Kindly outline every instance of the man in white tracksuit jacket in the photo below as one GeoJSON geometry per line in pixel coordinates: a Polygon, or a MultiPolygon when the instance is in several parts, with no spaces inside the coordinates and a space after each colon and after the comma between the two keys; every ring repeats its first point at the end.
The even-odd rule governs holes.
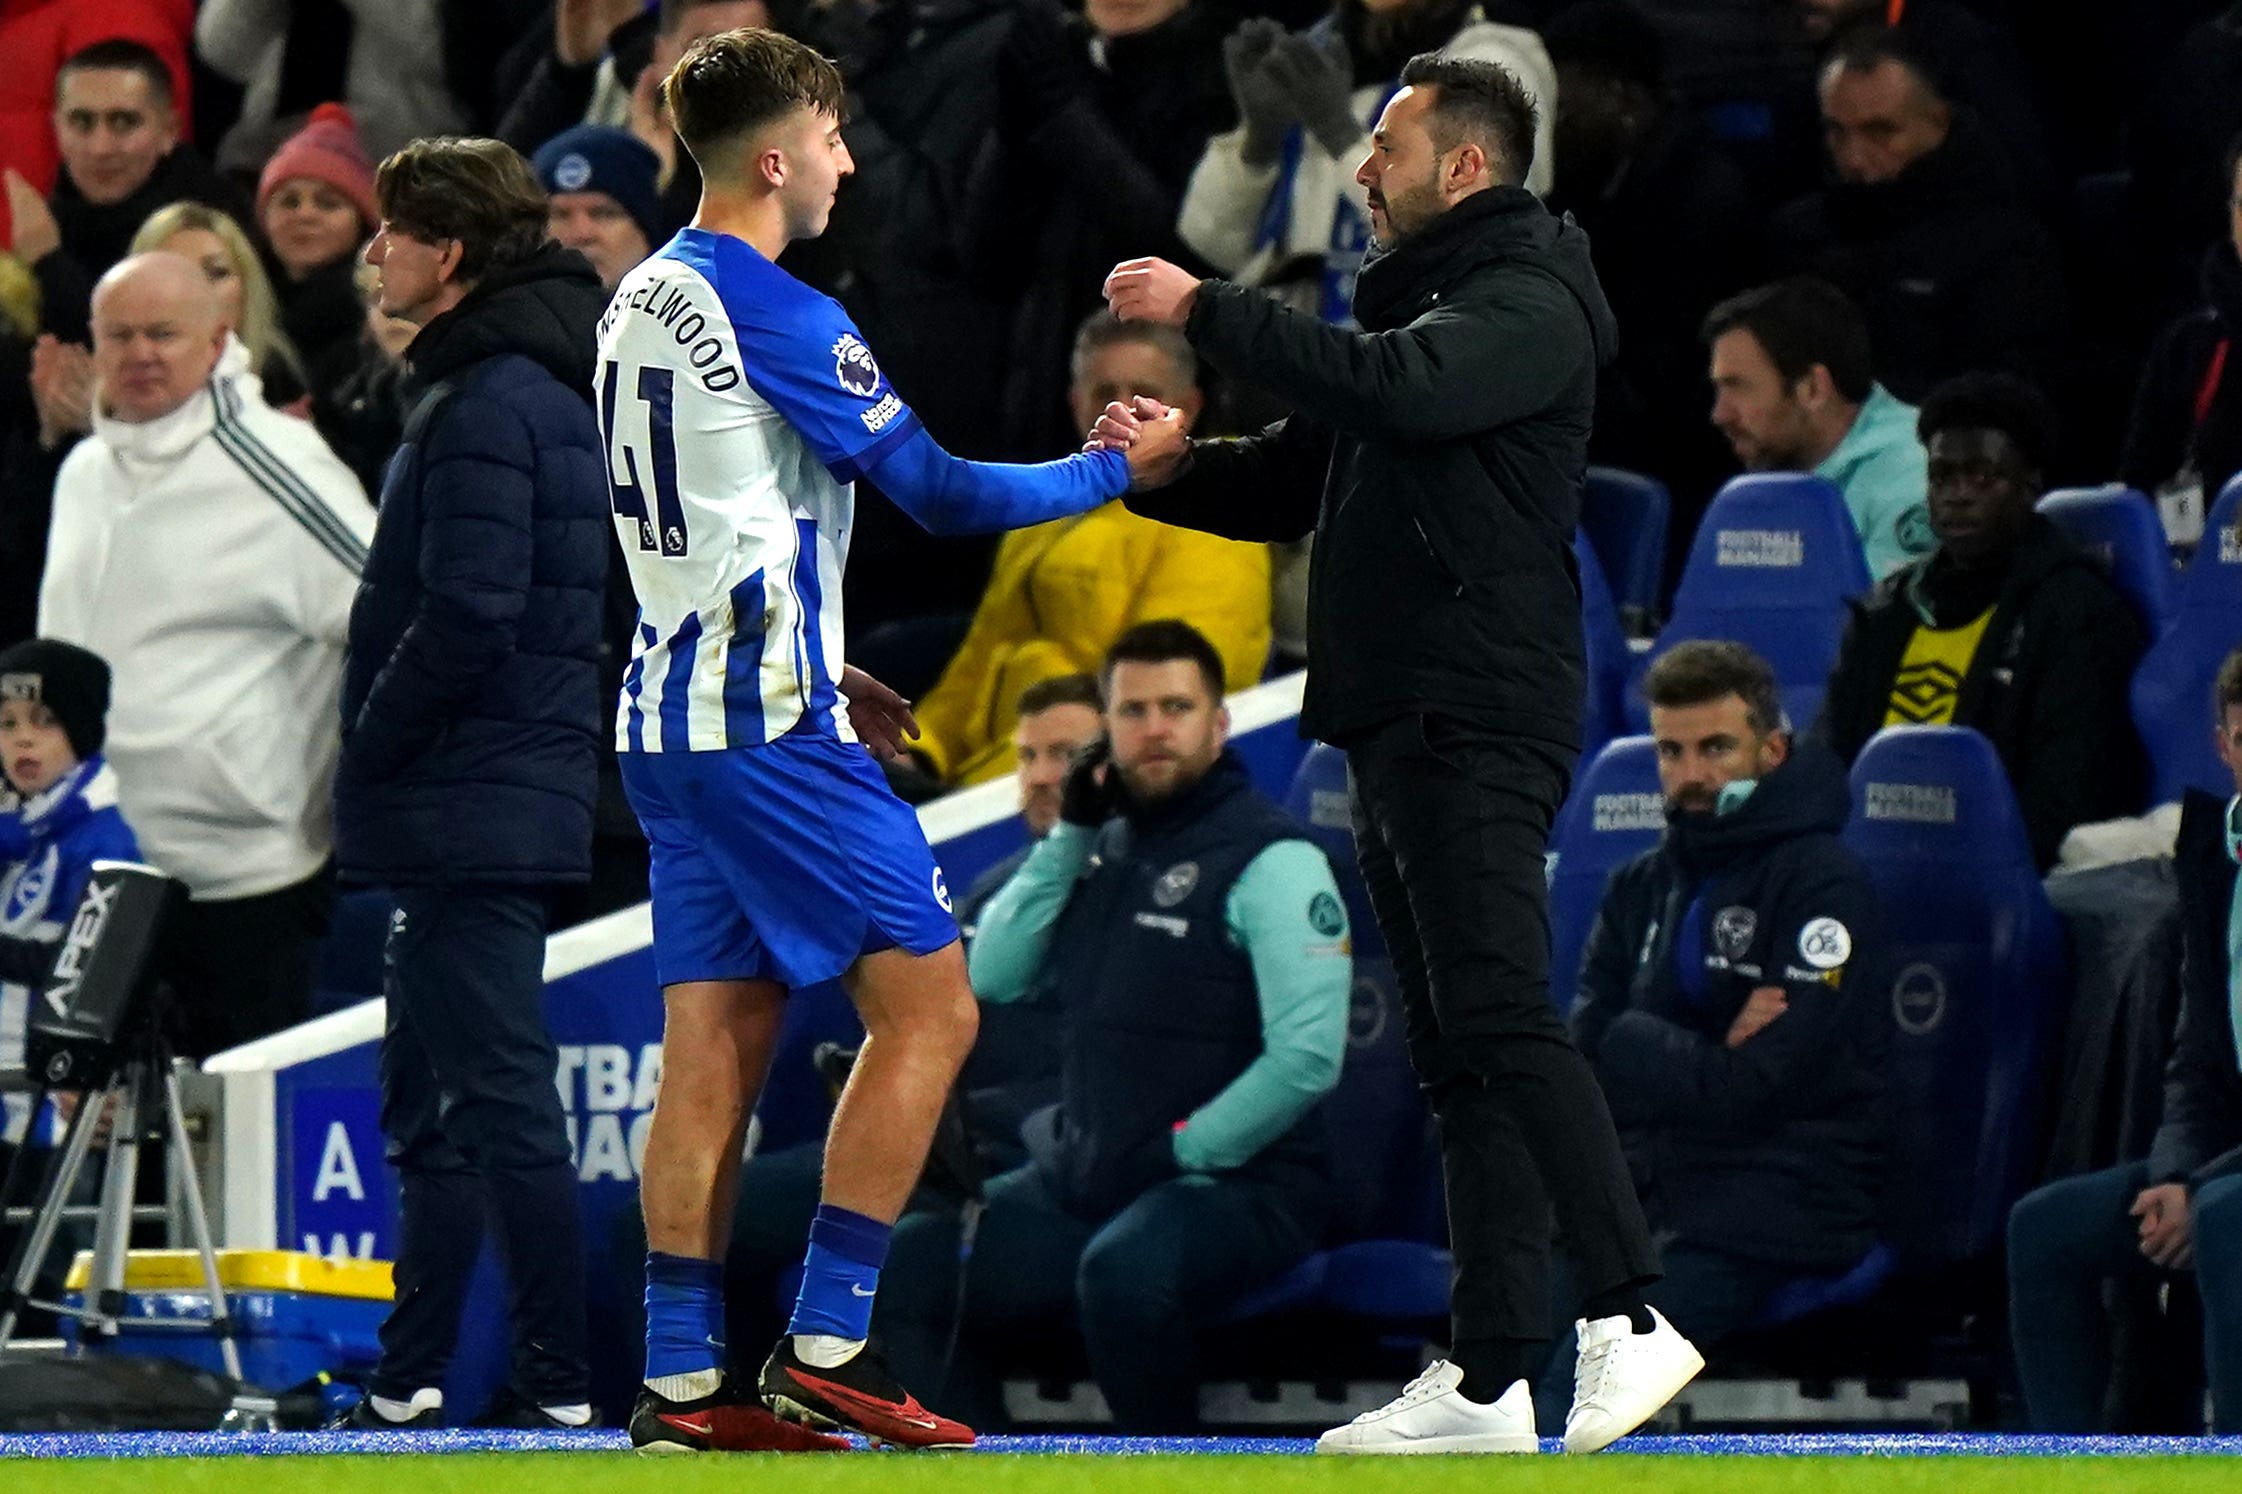
{"type": "Polygon", "coordinates": [[[332,903],[330,790],[339,744],[337,702],[347,619],[375,517],[360,485],[309,424],[267,407],[243,345],[226,330],[199,268],[173,254],[147,254],[120,263],[96,288],[93,325],[98,390],[93,430],[61,467],[37,618],[41,635],[83,645],[109,660],[115,673],[107,755],[123,785],[122,806],[149,860],[185,882],[192,900],[168,932],[161,965],[181,998],[184,1049],[200,1056],[279,1029],[307,1015],[315,951],[332,903]]]}

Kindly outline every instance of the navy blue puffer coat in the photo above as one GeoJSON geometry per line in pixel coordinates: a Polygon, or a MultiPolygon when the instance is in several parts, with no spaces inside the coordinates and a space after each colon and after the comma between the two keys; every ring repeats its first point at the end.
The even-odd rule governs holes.
{"type": "Polygon", "coordinates": [[[337,779],[334,843],[345,879],[393,886],[563,882],[587,877],[603,703],[598,697],[601,613],[611,521],[603,452],[591,401],[596,323],[607,295],[582,257],[549,244],[535,259],[489,273],[458,306],[428,323],[409,348],[408,409],[440,383],[450,386],[387,468],[374,540],[353,609],[342,701],[344,748],[337,779]]]}

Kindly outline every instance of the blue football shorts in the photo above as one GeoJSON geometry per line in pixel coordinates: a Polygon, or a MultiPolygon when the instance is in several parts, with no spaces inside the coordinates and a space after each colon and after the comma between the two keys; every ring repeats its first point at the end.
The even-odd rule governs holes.
{"type": "Polygon", "coordinates": [[[864,746],[798,728],[770,744],[697,752],[623,753],[619,759],[625,791],[650,842],[654,953],[660,983],[768,978],[792,989],[836,978],[865,954],[896,947],[918,956],[940,950],[960,937],[946,884],[913,810],[896,797],[864,746]]]}

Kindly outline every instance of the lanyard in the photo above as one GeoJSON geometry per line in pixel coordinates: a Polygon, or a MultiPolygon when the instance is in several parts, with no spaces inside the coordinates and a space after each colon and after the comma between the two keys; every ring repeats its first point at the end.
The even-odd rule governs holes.
{"type": "Polygon", "coordinates": [[[2215,345],[2211,358],[2196,395],[2194,407],[2194,426],[2199,430],[2205,421],[2221,384],[2231,345],[2231,339],[2222,337],[2215,345]]]}

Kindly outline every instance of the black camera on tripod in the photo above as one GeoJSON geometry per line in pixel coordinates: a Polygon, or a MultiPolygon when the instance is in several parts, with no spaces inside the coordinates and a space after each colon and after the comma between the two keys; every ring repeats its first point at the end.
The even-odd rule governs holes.
{"type": "Polygon", "coordinates": [[[84,1090],[99,1086],[111,1075],[139,1027],[161,1020],[154,1008],[154,955],[165,923],[184,892],[183,885],[155,868],[137,862],[95,861],[85,890],[63,934],[50,973],[29,1004],[26,1040],[26,1073],[35,1084],[49,1090],[84,1090]]]}

